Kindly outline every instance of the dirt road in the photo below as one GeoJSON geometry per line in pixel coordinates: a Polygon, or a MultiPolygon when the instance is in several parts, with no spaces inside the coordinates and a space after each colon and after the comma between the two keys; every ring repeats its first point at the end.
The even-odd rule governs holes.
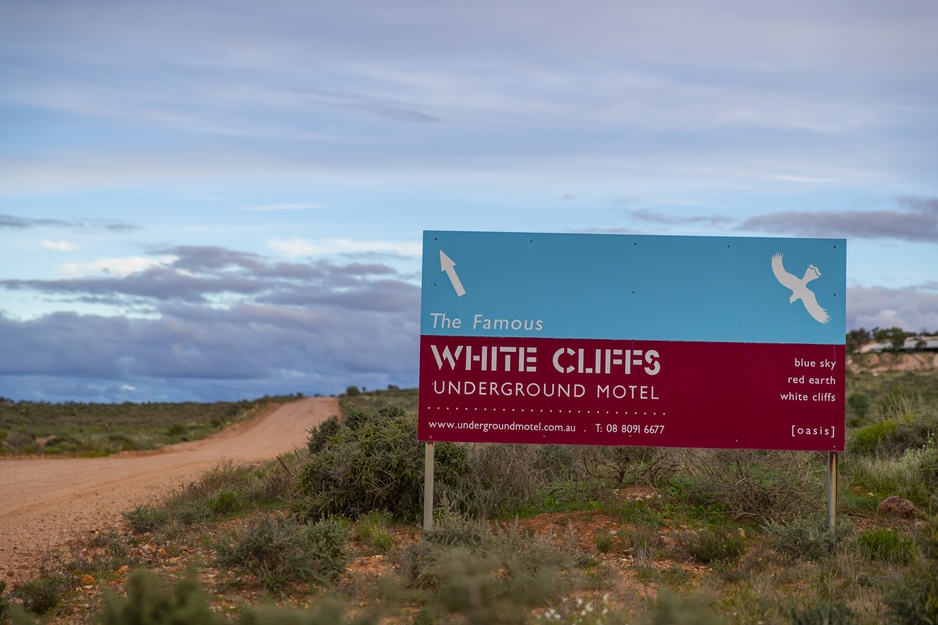
{"type": "Polygon", "coordinates": [[[248,462],[270,459],[281,453],[304,447],[310,428],[338,412],[338,400],[334,398],[307,398],[283,406],[203,440],[168,447],[156,452],[122,454],[104,458],[77,458],[0,460],[0,579],[23,568],[29,554],[56,544],[80,531],[102,528],[119,520],[120,514],[142,503],[152,502],[192,480],[221,461],[248,462]]]}

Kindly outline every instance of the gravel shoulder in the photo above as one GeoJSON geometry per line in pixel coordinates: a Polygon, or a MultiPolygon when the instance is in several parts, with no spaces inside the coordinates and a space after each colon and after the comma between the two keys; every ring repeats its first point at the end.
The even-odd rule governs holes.
{"type": "Polygon", "coordinates": [[[31,555],[58,544],[79,532],[108,527],[121,519],[121,513],[143,503],[153,502],[195,479],[202,473],[224,460],[240,463],[266,460],[305,446],[309,429],[338,412],[339,407],[337,398],[306,398],[276,408],[206,439],[172,446],[154,452],[121,454],[103,458],[52,458],[0,460],[0,580],[25,567],[31,555]]]}

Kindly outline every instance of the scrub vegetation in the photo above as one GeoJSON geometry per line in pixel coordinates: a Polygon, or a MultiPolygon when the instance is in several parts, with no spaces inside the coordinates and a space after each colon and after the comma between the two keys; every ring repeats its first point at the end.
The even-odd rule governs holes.
{"type": "Polygon", "coordinates": [[[221,464],[169,498],[127,511],[124,527],[77,538],[37,563],[35,580],[0,588],[0,621],[74,623],[314,623],[807,624],[938,623],[938,386],[933,372],[848,375],[848,451],[841,456],[839,525],[833,535],[824,521],[827,455],[789,452],[441,444],[436,445],[436,510],[433,530],[421,530],[423,449],[416,439],[416,390],[351,391],[342,400],[342,413],[311,430],[307,450],[260,465],[221,464]],[[891,496],[910,504],[896,515],[880,511],[879,504],[891,496]]]}
{"type": "Polygon", "coordinates": [[[112,404],[71,402],[60,404],[14,400],[0,397],[0,455],[60,455],[93,457],[126,451],[149,450],[176,443],[201,439],[228,426],[244,420],[273,405],[297,399],[299,395],[230,402],[200,403],[130,403],[112,404]]]}

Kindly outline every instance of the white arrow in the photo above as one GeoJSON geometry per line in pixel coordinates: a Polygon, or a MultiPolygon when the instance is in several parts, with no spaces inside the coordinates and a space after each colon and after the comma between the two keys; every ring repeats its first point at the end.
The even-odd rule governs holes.
{"type": "Polygon", "coordinates": [[[457,296],[461,297],[466,294],[466,292],[457,275],[455,269],[455,262],[451,259],[440,249],[441,271],[446,272],[456,292],[457,296]]]}

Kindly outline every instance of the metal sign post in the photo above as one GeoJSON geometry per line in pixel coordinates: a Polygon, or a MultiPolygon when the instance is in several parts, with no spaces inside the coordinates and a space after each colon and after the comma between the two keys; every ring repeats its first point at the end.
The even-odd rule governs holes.
{"type": "Polygon", "coordinates": [[[425,447],[425,473],[424,496],[424,506],[423,527],[426,531],[432,528],[433,518],[434,480],[434,442],[426,442],[425,447]]]}
{"type": "Polygon", "coordinates": [[[828,526],[833,537],[836,536],[837,510],[838,470],[838,452],[828,452],[828,483],[827,514],[828,526]]]}

